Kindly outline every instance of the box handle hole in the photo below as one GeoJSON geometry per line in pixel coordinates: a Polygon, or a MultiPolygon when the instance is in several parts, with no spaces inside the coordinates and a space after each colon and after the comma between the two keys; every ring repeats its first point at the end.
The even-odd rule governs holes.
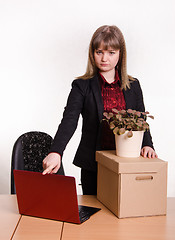
{"type": "Polygon", "coordinates": [[[149,175],[150,176],[138,176],[137,175],[136,180],[153,180],[153,176],[149,175]]]}

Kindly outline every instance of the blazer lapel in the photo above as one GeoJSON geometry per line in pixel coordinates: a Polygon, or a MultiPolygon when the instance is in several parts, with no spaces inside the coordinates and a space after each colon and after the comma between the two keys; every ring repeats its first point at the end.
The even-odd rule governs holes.
{"type": "Polygon", "coordinates": [[[128,105],[129,101],[128,91],[126,90],[127,91],[123,90],[123,92],[125,100],[126,105],[126,109],[128,109],[128,105]]]}
{"type": "Polygon", "coordinates": [[[126,104],[126,109],[133,109],[132,97],[131,94],[132,96],[130,89],[126,89],[128,90],[123,90],[123,92],[126,104]]]}
{"type": "Polygon", "coordinates": [[[104,109],[102,97],[101,93],[101,89],[100,84],[98,80],[98,78],[99,77],[95,76],[91,79],[91,85],[92,91],[94,95],[96,101],[98,112],[98,116],[100,121],[102,120],[103,116],[104,109]]]}

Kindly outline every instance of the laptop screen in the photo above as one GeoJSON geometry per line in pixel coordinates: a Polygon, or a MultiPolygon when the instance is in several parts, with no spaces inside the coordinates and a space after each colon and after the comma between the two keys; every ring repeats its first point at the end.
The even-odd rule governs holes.
{"type": "MultiPolygon", "coordinates": [[[[51,219],[75,223],[81,223],[79,215],[77,196],[75,178],[73,177],[51,174],[41,175],[43,173],[20,170],[14,170],[14,175],[16,190],[18,205],[20,214],[51,219]]],[[[98,211],[96,210],[94,213],[98,211]]]]}

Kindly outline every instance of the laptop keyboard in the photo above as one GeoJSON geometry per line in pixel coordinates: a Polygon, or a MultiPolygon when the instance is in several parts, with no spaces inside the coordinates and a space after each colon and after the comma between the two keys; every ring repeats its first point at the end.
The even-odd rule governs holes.
{"type": "Polygon", "coordinates": [[[85,221],[90,218],[90,216],[99,211],[101,209],[97,208],[91,207],[80,205],[78,205],[79,213],[79,215],[81,223],[85,221]]]}

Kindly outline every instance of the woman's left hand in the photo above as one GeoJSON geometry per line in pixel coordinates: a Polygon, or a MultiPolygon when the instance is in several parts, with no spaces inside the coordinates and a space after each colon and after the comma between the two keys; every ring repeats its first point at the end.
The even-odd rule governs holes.
{"type": "Polygon", "coordinates": [[[141,156],[145,157],[146,159],[146,157],[151,158],[157,158],[158,156],[154,150],[155,149],[150,148],[152,147],[146,146],[142,148],[141,151],[141,156]]]}

